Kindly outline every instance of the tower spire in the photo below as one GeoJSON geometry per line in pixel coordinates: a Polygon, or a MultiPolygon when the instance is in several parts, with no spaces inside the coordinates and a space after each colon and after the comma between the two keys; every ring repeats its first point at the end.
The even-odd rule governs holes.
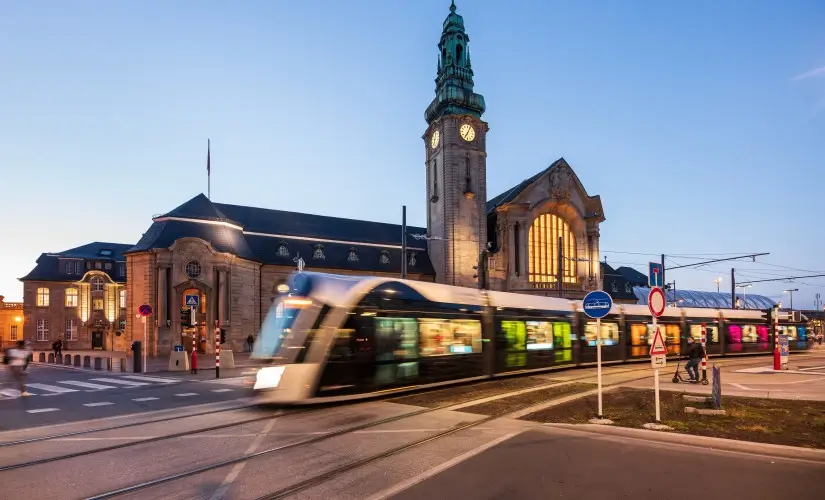
{"type": "Polygon", "coordinates": [[[451,13],[454,13],[456,10],[455,0],[451,0],[451,4],[450,9],[451,13]]]}

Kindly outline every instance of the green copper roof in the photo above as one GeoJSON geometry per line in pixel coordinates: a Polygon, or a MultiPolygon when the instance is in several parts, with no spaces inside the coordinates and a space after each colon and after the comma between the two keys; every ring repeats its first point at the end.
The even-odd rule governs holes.
{"type": "Polygon", "coordinates": [[[469,37],[465,31],[463,17],[456,13],[456,7],[453,0],[450,7],[450,13],[444,21],[442,33],[438,45],[439,51],[435,93],[435,97],[425,112],[425,117],[428,123],[448,114],[467,114],[479,117],[484,113],[485,105],[483,96],[474,92],[473,74],[469,49],[469,37]]]}

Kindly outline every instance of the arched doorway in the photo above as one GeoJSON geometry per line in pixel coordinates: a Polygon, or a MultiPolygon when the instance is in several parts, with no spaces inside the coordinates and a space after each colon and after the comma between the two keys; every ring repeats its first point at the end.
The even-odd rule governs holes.
{"type": "Polygon", "coordinates": [[[181,330],[181,343],[187,352],[191,353],[192,349],[196,348],[199,353],[206,353],[208,349],[209,339],[208,333],[209,313],[208,294],[198,288],[189,287],[182,290],[179,298],[181,314],[181,318],[188,319],[188,324],[184,323],[181,330]],[[197,297],[197,306],[191,306],[192,297],[197,297]]]}

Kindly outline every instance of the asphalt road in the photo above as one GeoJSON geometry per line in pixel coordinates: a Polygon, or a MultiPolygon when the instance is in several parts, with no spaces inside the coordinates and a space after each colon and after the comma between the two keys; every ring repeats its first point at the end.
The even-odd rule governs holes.
{"type": "Polygon", "coordinates": [[[513,499],[582,498],[609,498],[706,500],[740,498],[751,500],[773,500],[778,498],[821,499],[825,490],[825,464],[774,458],[748,454],[715,451],[704,448],[587,435],[561,430],[543,428],[525,432],[393,496],[397,500],[430,500],[435,498],[513,499]]]}
{"type": "Polygon", "coordinates": [[[89,372],[39,365],[30,365],[26,383],[31,396],[20,397],[16,384],[6,370],[0,371],[0,429],[7,430],[69,422],[149,411],[231,400],[250,396],[252,392],[241,377],[214,379],[193,379],[171,373],[157,374],[128,374],[105,372],[89,372]]]}

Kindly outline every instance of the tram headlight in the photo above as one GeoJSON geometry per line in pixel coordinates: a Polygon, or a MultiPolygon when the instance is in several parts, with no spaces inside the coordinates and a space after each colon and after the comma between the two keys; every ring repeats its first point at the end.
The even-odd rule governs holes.
{"type": "Polygon", "coordinates": [[[257,371],[254,387],[255,390],[262,389],[270,389],[278,387],[280,380],[285,369],[285,366],[277,366],[273,367],[264,367],[257,371]]]}

